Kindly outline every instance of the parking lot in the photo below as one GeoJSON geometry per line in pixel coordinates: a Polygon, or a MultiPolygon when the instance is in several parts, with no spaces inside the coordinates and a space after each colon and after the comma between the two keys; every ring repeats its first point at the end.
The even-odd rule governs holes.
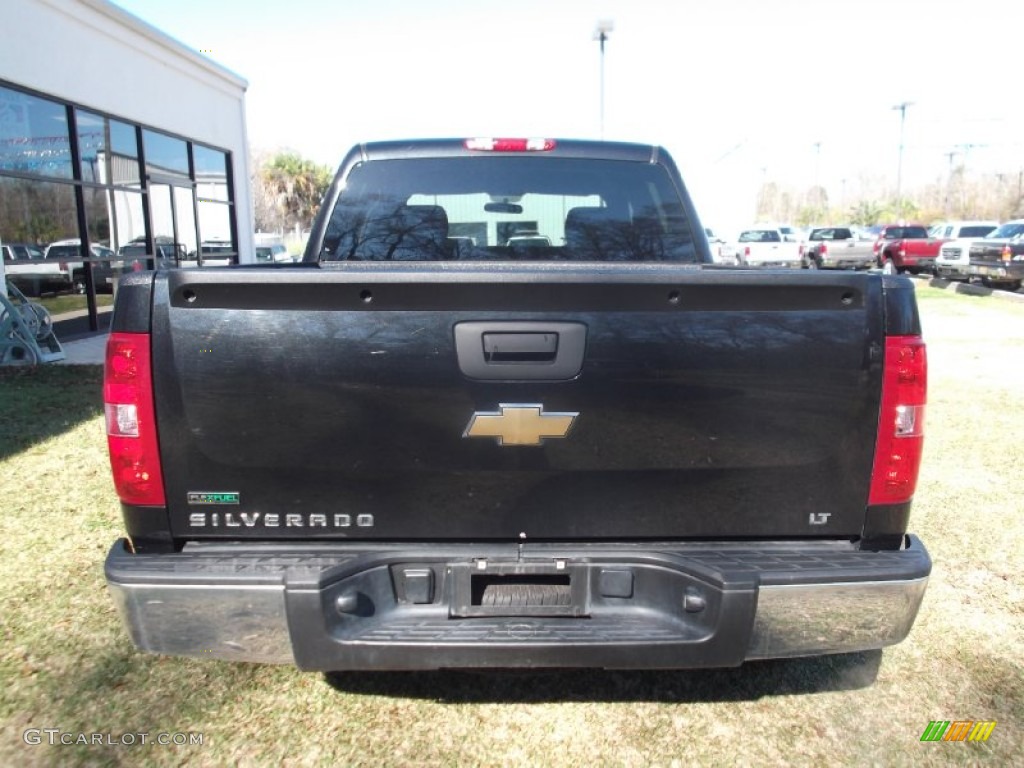
{"type": "Polygon", "coordinates": [[[1024,367],[1024,304],[928,286],[917,281],[931,370],[925,459],[910,528],[927,543],[935,564],[921,613],[909,640],[882,653],[748,664],[738,669],[647,673],[588,671],[544,674],[344,674],[329,679],[292,669],[140,655],[132,648],[103,584],[102,561],[111,542],[121,534],[120,514],[109,479],[100,405],[98,367],[50,367],[31,373],[6,373],[0,384],[8,395],[0,405],[0,482],[5,503],[1,576],[6,590],[0,687],[3,716],[0,759],[5,764],[278,764],[415,765],[488,764],[512,765],[871,764],[1014,764],[1024,759],[1024,584],[1024,523],[1019,512],[1024,483],[1018,470],[1024,456],[1024,413],[1016,404],[1024,367]],[[29,744],[23,734],[32,729],[57,728],[69,733],[203,733],[203,744],[156,746],[29,744]],[[922,743],[919,738],[932,720],[984,720],[998,723],[985,744],[922,743]]]}

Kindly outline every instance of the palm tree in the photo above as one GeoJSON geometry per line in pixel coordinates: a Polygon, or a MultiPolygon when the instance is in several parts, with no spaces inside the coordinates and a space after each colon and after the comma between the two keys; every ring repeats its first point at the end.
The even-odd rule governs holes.
{"type": "Polygon", "coordinates": [[[284,228],[298,225],[303,228],[309,227],[331,182],[332,174],[328,167],[319,165],[294,153],[278,153],[258,171],[258,178],[263,183],[279,214],[284,228]]]}

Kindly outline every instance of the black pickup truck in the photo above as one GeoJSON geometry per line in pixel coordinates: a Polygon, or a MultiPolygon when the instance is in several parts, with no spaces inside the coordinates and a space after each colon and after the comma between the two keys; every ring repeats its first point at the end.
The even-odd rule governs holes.
{"type": "Polygon", "coordinates": [[[112,467],[128,534],[106,558],[106,578],[135,645],[150,652],[293,664],[309,670],[531,667],[677,668],[739,665],[746,660],[874,649],[902,641],[915,619],[932,565],[923,544],[906,530],[922,450],[926,363],[913,287],[906,278],[874,274],[729,269],[713,265],[698,217],[671,157],[660,147],[582,141],[476,139],[358,145],[341,163],[300,264],[142,272],[122,279],[108,345],[104,392],[112,467]]]}
{"type": "Polygon", "coordinates": [[[1012,291],[1018,291],[1024,281],[1024,220],[1013,220],[1001,225],[982,240],[974,241],[970,247],[967,274],[980,278],[985,285],[1012,291]]]}

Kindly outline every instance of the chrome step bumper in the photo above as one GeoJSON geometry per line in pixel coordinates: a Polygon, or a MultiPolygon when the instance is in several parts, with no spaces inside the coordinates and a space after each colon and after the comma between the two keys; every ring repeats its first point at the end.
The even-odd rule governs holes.
{"type": "Polygon", "coordinates": [[[844,542],[717,543],[372,545],[196,544],[176,554],[133,555],[118,541],[106,560],[107,581],[134,643],[143,650],[157,653],[269,663],[293,663],[306,670],[522,667],[689,668],[739,665],[747,660],[847,652],[881,648],[904,640],[914,623],[932,565],[927,552],[917,537],[909,537],[900,551],[863,552],[844,542]],[[504,585],[497,593],[523,596],[500,606],[479,597],[492,584],[504,585]],[[530,594],[558,594],[557,605],[530,600],[530,594]]]}

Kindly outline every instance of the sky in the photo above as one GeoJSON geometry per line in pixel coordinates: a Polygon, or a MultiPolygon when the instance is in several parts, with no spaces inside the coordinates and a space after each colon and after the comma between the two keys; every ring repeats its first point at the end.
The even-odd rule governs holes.
{"type": "Polygon", "coordinates": [[[678,163],[705,225],[740,226],[753,217],[759,184],[772,181],[803,189],[822,184],[833,202],[855,199],[863,182],[882,179],[894,190],[899,172],[902,190],[946,178],[951,168],[965,162],[969,172],[1017,172],[1024,168],[1024,101],[1015,92],[1018,55],[994,34],[1008,7],[999,0],[704,0],[523,0],[501,3],[469,0],[113,0],[118,5],[245,78],[249,139],[254,151],[287,148],[334,168],[353,144],[369,140],[427,137],[502,136],[601,138],[602,57],[593,33],[601,19],[614,22],[605,49],[603,138],[663,145],[678,163]],[[900,166],[901,112],[893,107],[906,101],[900,166]]]}

